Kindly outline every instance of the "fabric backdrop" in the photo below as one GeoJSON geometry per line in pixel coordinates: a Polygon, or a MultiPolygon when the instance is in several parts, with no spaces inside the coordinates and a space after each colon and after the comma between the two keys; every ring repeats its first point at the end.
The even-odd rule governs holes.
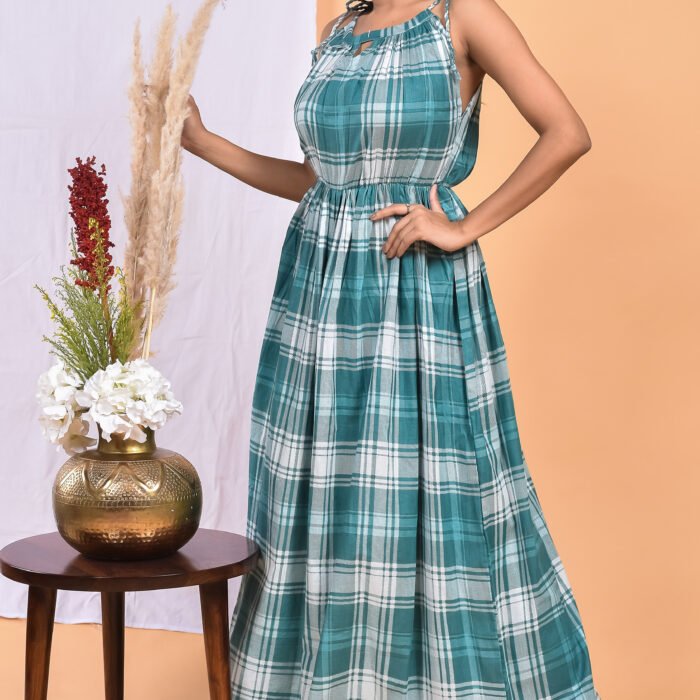
{"type": "MultiPolygon", "coordinates": [[[[55,361],[41,335],[52,333],[48,310],[33,283],[54,290],[51,278],[69,258],[68,167],[93,154],[107,169],[115,263],[122,264],[125,238],[120,195],[128,192],[130,155],[127,92],[134,21],[140,16],[147,58],[166,2],[126,0],[53,2],[0,0],[0,238],[0,303],[3,315],[0,372],[4,400],[0,404],[2,467],[0,474],[0,547],[18,538],[55,530],[50,494],[55,473],[68,456],[42,437],[34,395],[37,377],[55,361]]],[[[255,190],[186,153],[183,167],[186,188],[185,211],[176,270],[178,285],[171,296],[163,323],[154,330],[151,361],[168,378],[185,409],[155,434],[159,445],[182,453],[199,469],[205,495],[201,526],[245,533],[250,405],[259,351],[283,238],[296,203],[255,190]]],[[[266,12],[266,3],[229,2],[217,10],[205,44],[192,91],[208,128],[253,151],[296,160],[303,159],[291,116],[294,96],[310,65],[310,51],[315,41],[315,3],[275,4],[275,12],[266,12]]],[[[201,632],[197,587],[176,590],[126,594],[126,624],[130,626],[201,632]]],[[[57,622],[100,622],[99,594],[59,591],[56,612],[57,622]]],[[[0,617],[26,616],[27,587],[0,576],[0,617]]],[[[182,34],[199,2],[173,1],[182,34]]],[[[236,578],[229,583],[231,606],[240,584],[236,578]]]]}

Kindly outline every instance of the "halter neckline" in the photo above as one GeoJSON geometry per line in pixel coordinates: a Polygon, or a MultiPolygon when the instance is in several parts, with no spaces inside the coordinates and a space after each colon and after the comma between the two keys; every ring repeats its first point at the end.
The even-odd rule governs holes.
{"type": "Polygon", "coordinates": [[[421,23],[427,19],[429,14],[435,16],[432,10],[441,0],[432,0],[431,4],[409,19],[399,23],[380,28],[365,31],[356,35],[353,33],[359,14],[354,17],[345,27],[346,35],[351,41],[355,45],[366,42],[368,40],[401,33],[421,23]]]}
{"type": "MultiPolygon", "coordinates": [[[[449,4],[450,0],[445,0],[444,15],[444,26],[441,19],[431,10],[442,0],[432,0],[428,6],[409,19],[399,23],[385,27],[366,31],[356,35],[352,33],[357,21],[358,15],[340,29],[341,24],[354,10],[347,10],[337,18],[328,35],[315,47],[311,51],[313,64],[319,58],[326,45],[330,44],[336,37],[340,37],[341,42],[349,44],[352,49],[356,49],[362,44],[368,41],[399,34],[420,25],[432,17],[441,30],[446,31],[449,38],[449,4]]],[[[362,50],[358,55],[365,54],[362,50]]],[[[372,46],[367,51],[372,52],[372,46]]]]}

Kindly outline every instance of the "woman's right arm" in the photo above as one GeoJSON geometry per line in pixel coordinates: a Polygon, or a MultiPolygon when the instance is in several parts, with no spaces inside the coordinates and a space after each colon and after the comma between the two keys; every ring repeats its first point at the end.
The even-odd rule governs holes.
{"type": "MultiPolygon", "coordinates": [[[[256,188],[271,194],[299,202],[309,187],[315,183],[317,177],[306,158],[302,163],[258,154],[247,150],[206,129],[203,124],[199,110],[191,95],[189,99],[190,114],[185,121],[181,142],[184,149],[203,159],[236,178],[256,188]]],[[[320,41],[324,40],[329,34],[338,16],[328,22],[321,31],[320,41]]]]}
{"type": "Polygon", "coordinates": [[[271,194],[299,202],[304,194],[316,181],[316,175],[306,159],[303,163],[262,155],[249,151],[206,129],[203,124],[199,110],[193,98],[189,97],[190,113],[184,124],[181,140],[182,147],[186,150],[251,186],[271,194]]]}

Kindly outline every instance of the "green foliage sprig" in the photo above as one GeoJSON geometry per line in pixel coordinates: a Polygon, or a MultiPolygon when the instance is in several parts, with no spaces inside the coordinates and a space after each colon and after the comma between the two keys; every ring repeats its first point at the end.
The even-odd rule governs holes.
{"type": "MultiPolygon", "coordinates": [[[[51,353],[61,359],[85,381],[100,369],[107,367],[112,361],[107,340],[109,330],[105,320],[103,304],[98,295],[84,287],[75,286],[71,270],[67,274],[63,265],[61,275],[52,277],[60,304],[53,300],[42,286],[35,284],[47,304],[56,327],[52,337],[43,334],[42,339],[52,346],[51,353]]],[[[125,278],[121,268],[115,268],[115,275],[119,284],[119,293],[116,301],[113,294],[108,297],[110,316],[114,320],[112,329],[114,354],[123,364],[127,362],[138,338],[134,322],[136,315],[135,309],[128,302],[125,278]]]]}

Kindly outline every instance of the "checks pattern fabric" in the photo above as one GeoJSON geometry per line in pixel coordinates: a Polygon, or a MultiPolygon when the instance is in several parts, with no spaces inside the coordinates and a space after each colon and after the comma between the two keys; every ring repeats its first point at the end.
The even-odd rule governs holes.
{"type": "Polygon", "coordinates": [[[470,174],[476,158],[481,88],[462,106],[446,7],[446,24],[434,11],[436,0],[408,22],[354,35],[355,18],[336,24],[327,40],[312,51],[312,67],[295,100],[294,117],[303,151],[319,177],[299,201],[284,239],[259,364],[252,406],[247,533],[262,549],[256,568],[243,577],[231,620],[232,699],[378,700],[442,698],[529,700],[600,700],[593,683],[586,640],[573,592],[548,530],[520,444],[504,347],[479,242],[450,253],[419,240],[402,257],[386,258],[381,248],[397,217],[371,222],[368,214],[395,201],[428,204],[429,185],[437,181],[440,203],[451,221],[469,214],[452,187],[470,174]]]}

